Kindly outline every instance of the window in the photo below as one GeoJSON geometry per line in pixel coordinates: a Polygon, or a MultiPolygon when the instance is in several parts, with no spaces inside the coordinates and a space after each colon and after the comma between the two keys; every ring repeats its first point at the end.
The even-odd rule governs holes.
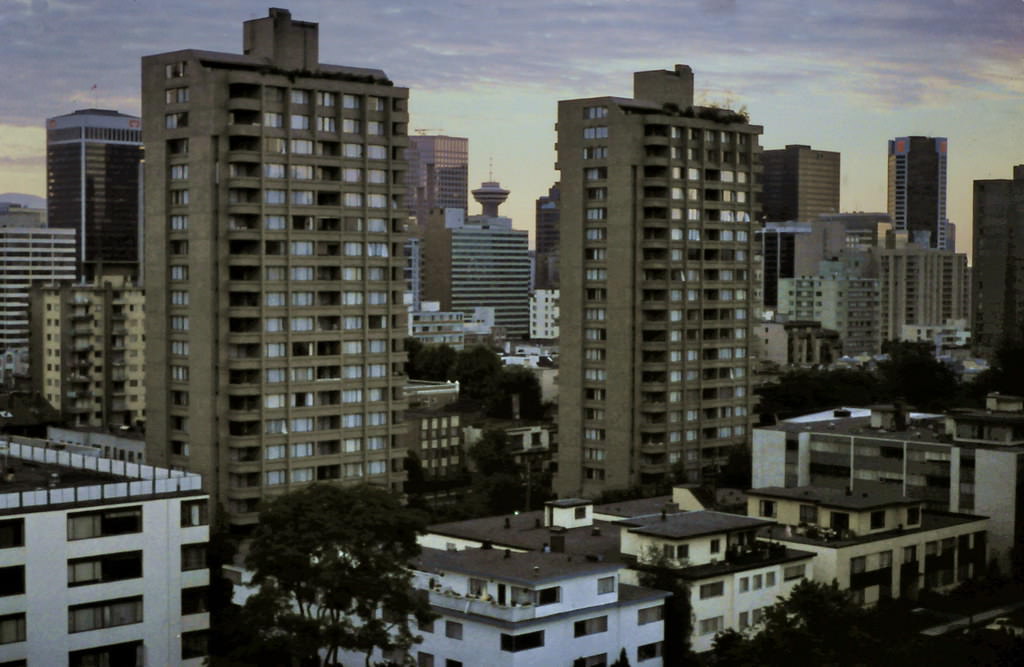
{"type": "Polygon", "coordinates": [[[753,575],[752,580],[752,586],[753,590],[760,590],[763,586],[763,575],[757,574],[758,575],[753,575]]]}
{"type": "Polygon", "coordinates": [[[195,630],[181,633],[181,656],[183,660],[203,657],[208,654],[208,630],[195,630]]]}
{"type": "Polygon", "coordinates": [[[800,564],[798,565],[789,566],[784,569],[784,581],[789,581],[802,578],[805,576],[805,564],[800,564]]]}
{"type": "Polygon", "coordinates": [[[188,178],[188,165],[172,165],[170,169],[170,179],[175,180],[183,180],[188,178]]]}
{"type": "Polygon", "coordinates": [[[870,523],[871,529],[880,529],[885,527],[885,515],[886,513],[883,509],[878,511],[872,511],[870,515],[870,523]]]}
{"type": "Polygon", "coordinates": [[[4,520],[0,521],[0,549],[19,547],[24,545],[24,518],[4,520]]]}
{"type": "Polygon", "coordinates": [[[584,108],[584,119],[594,119],[605,118],[608,114],[608,110],[606,106],[593,106],[584,108]]]}
{"type": "Polygon", "coordinates": [[[724,581],[720,581],[701,585],[699,590],[701,599],[706,599],[714,597],[718,597],[724,595],[724,581]]]}
{"type": "Polygon", "coordinates": [[[776,505],[775,501],[761,500],[760,503],[760,516],[765,517],[772,517],[772,518],[776,516],[776,505]]]}
{"type": "Polygon", "coordinates": [[[598,578],[598,594],[614,593],[615,589],[615,577],[613,576],[598,578]]]}
{"type": "Polygon", "coordinates": [[[142,595],[129,598],[124,598],[78,605],[69,607],[69,633],[74,633],[143,622],[143,608],[142,595]]]}
{"type": "Polygon", "coordinates": [[[710,553],[716,554],[720,552],[720,539],[712,539],[710,542],[710,553]]]}
{"type": "Polygon", "coordinates": [[[461,623],[453,621],[445,621],[445,635],[449,638],[461,640],[463,637],[463,626],[461,623]]]}
{"type": "Polygon", "coordinates": [[[343,97],[343,108],[348,109],[360,109],[362,105],[361,104],[361,98],[354,95],[345,94],[343,97]]]}
{"type": "Polygon", "coordinates": [[[170,218],[170,229],[173,231],[186,231],[188,228],[188,215],[172,215],[170,218]]]}
{"type": "Polygon", "coordinates": [[[187,76],[187,69],[188,61],[181,61],[175,63],[169,64],[165,66],[165,77],[169,79],[172,78],[181,78],[187,76]]]}
{"type": "Polygon", "coordinates": [[[188,126],[188,112],[178,112],[174,113],[169,113],[165,115],[165,127],[168,129],[183,128],[188,126]]]}
{"type": "Polygon", "coordinates": [[[847,513],[833,511],[830,515],[830,527],[834,530],[849,530],[849,514],[847,513]]]}
{"type": "Polygon", "coordinates": [[[192,544],[183,544],[181,547],[181,571],[187,571],[207,568],[206,561],[206,543],[194,543],[192,544]]]}
{"type": "Polygon", "coordinates": [[[305,139],[292,139],[290,142],[290,152],[294,154],[309,155],[313,154],[313,141],[305,139]]]}
{"type": "Polygon", "coordinates": [[[766,572],[765,575],[765,587],[771,587],[775,586],[776,582],[776,572],[766,572]]]}
{"type": "Polygon", "coordinates": [[[699,635],[705,635],[717,633],[723,629],[723,618],[722,616],[706,619],[699,620],[698,631],[699,635]]]}
{"type": "Polygon", "coordinates": [[[920,507],[912,507],[907,509],[907,517],[906,521],[908,525],[916,525],[920,523],[920,507]]]}
{"type": "Polygon", "coordinates": [[[208,503],[206,499],[202,500],[183,501],[181,504],[181,527],[191,527],[208,525],[208,503]]]}
{"type": "Polygon", "coordinates": [[[67,519],[68,540],[93,538],[142,532],[142,506],[112,509],[89,512],[69,513],[67,519]]]}
{"type": "Polygon", "coordinates": [[[892,552],[890,549],[889,551],[879,552],[879,568],[888,568],[892,566],[892,552]]]}
{"type": "Polygon", "coordinates": [[[749,577],[742,577],[739,581],[739,593],[749,592],[749,577]]]}
{"type": "Polygon", "coordinates": [[[68,565],[68,587],[77,586],[138,578],[143,576],[142,563],[142,551],[129,551],[69,560],[68,565]]]}
{"type": "Polygon", "coordinates": [[[818,510],[816,506],[808,505],[800,505],[799,516],[800,523],[816,524],[818,520],[818,510]]]}
{"type": "Polygon", "coordinates": [[[664,656],[663,655],[663,642],[658,642],[638,646],[637,651],[637,661],[640,662],[664,656]]]}
{"type": "Polygon", "coordinates": [[[0,567],[0,597],[25,594],[24,564],[16,566],[0,567]]]}
{"type": "Polygon", "coordinates": [[[538,589],[536,597],[538,606],[557,603],[560,601],[560,587],[556,586],[542,589],[538,589]]]}
{"type": "Polygon", "coordinates": [[[608,138],[608,130],[607,126],[594,126],[592,127],[585,127],[583,131],[583,139],[593,139],[608,138]]]}
{"type": "Polygon", "coordinates": [[[187,615],[208,612],[208,586],[200,586],[182,589],[181,594],[181,615],[187,615]]]}
{"type": "Polygon", "coordinates": [[[346,143],[342,145],[342,156],[349,158],[359,158],[363,156],[363,146],[359,144],[346,143]]]}
{"type": "Polygon", "coordinates": [[[664,605],[659,605],[638,610],[638,617],[637,624],[642,625],[663,620],[664,616],[664,605]]]}
{"type": "Polygon", "coordinates": [[[417,667],[435,667],[434,655],[421,651],[417,653],[417,661],[416,663],[417,667]]]}
{"type": "Polygon", "coordinates": [[[26,636],[25,613],[19,613],[2,616],[0,616],[0,645],[26,641],[26,636]]]}
{"type": "Polygon", "coordinates": [[[305,130],[309,129],[310,122],[310,118],[308,115],[292,114],[290,117],[290,128],[294,130],[305,130]]]}
{"type": "Polygon", "coordinates": [[[309,104],[310,96],[309,91],[300,89],[291,89],[290,99],[292,104],[309,104]]]}
{"type": "Polygon", "coordinates": [[[186,189],[170,190],[170,203],[173,205],[187,205],[189,202],[189,190],[186,189]]]}
{"type": "Polygon", "coordinates": [[[574,622],[574,637],[580,637],[605,632],[607,631],[607,615],[574,622]]]}
{"type": "Polygon", "coordinates": [[[336,106],[337,100],[337,93],[320,91],[316,95],[318,105],[326,107],[332,107],[336,106]]]}
{"type": "Polygon", "coordinates": [[[367,148],[367,159],[387,159],[387,150],[386,146],[370,145],[367,148]]]}

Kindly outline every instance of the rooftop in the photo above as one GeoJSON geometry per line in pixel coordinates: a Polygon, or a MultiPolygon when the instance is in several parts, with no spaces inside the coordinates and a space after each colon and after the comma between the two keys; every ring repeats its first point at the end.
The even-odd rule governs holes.
{"type": "Polygon", "coordinates": [[[205,495],[201,477],[197,474],[116,460],[27,445],[8,440],[2,442],[6,451],[0,458],[9,473],[13,468],[13,478],[8,482],[6,473],[0,481],[0,515],[6,514],[45,511],[61,505],[94,505],[107,503],[130,502],[133,498],[169,495],[205,495]]]}
{"type": "Polygon", "coordinates": [[[621,563],[600,561],[596,558],[590,559],[578,555],[561,553],[548,553],[537,551],[515,553],[501,549],[468,549],[453,551],[423,548],[418,563],[419,567],[438,572],[453,572],[486,578],[493,578],[520,584],[529,587],[563,579],[616,572],[622,567],[621,563]]]}
{"type": "Polygon", "coordinates": [[[773,525],[774,521],[712,511],[703,510],[671,514],[659,514],[635,517],[618,523],[631,532],[637,534],[674,539],[678,539],[710,534],[760,528],[773,525]]]}
{"type": "Polygon", "coordinates": [[[594,513],[619,517],[624,519],[647,514],[654,514],[660,511],[673,501],[670,495],[613,502],[595,506],[594,513]]]}
{"type": "MultiPolygon", "coordinates": [[[[11,457],[6,461],[8,476],[0,477],[0,494],[51,488],[65,488],[86,485],[95,485],[129,481],[134,478],[95,470],[81,469],[48,463],[42,463],[11,457]]],[[[0,467],[2,467],[2,457],[0,457],[0,467]]]]}
{"type": "Polygon", "coordinates": [[[565,553],[582,556],[594,555],[611,561],[619,558],[619,526],[603,521],[594,521],[592,525],[571,529],[554,529],[544,526],[543,511],[533,511],[512,515],[501,515],[433,525],[427,528],[429,533],[492,544],[495,549],[508,548],[540,551],[552,542],[552,535],[564,536],[565,553]]]}
{"type": "Polygon", "coordinates": [[[925,501],[904,495],[899,485],[858,481],[855,488],[849,491],[845,489],[817,486],[788,487],[765,487],[748,490],[749,495],[772,497],[852,510],[863,510],[900,504],[918,504],[925,501]]]}

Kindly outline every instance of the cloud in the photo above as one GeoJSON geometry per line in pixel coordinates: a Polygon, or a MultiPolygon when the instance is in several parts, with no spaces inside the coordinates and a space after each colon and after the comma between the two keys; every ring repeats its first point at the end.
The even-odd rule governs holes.
{"type": "MultiPolygon", "coordinates": [[[[929,104],[940,98],[982,91],[991,96],[1024,92],[1019,45],[1023,40],[1024,4],[1015,0],[918,0],[897,3],[881,0],[835,3],[805,0],[763,0],[752,4],[729,0],[560,0],[520,0],[511,6],[446,0],[415,4],[403,1],[350,0],[342,6],[307,0],[291,2],[294,17],[321,23],[321,52],[323,61],[384,68],[396,83],[427,92],[514,85],[555,92],[570,98],[617,79],[637,67],[668,67],[677,61],[710,66],[716,86],[742,93],[791,93],[808,90],[847,94],[865,104],[929,104]]],[[[5,121],[31,125],[85,103],[113,106],[138,97],[139,59],[146,54],[182,48],[240,51],[241,21],[265,15],[250,2],[80,0],[15,2],[0,20],[0,58],[5,70],[5,121]]]]}

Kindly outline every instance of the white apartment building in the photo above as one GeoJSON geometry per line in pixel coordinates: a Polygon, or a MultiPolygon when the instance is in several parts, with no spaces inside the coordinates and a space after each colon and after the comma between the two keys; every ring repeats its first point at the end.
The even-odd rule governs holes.
{"type": "Polygon", "coordinates": [[[775,521],[704,510],[688,512],[641,516],[621,522],[620,543],[622,556],[635,564],[624,580],[635,581],[639,572],[654,564],[671,567],[689,587],[693,626],[690,642],[693,650],[698,652],[711,650],[715,634],[728,628],[742,630],[757,625],[768,607],[789,594],[800,580],[812,577],[814,552],[776,547],[758,540],[774,526],[775,521]]]}
{"type": "Polygon", "coordinates": [[[208,626],[207,595],[209,572],[206,564],[208,496],[198,475],[4,441],[0,443],[0,463],[6,468],[0,479],[0,665],[63,665],[89,667],[96,665],[175,665],[197,667],[205,661],[208,626]]]}
{"type": "Polygon", "coordinates": [[[418,667],[457,667],[486,664],[490,666],[585,665],[592,667],[609,665],[624,648],[631,664],[652,667],[662,665],[662,645],[664,634],[663,605],[668,593],[623,583],[623,565],[545,552],[514,553],[510,550],[476,549],[454,551],[425,548],[415,568],[415,586],[427,592],[432,609],[441,616],[430,625],[418,627],[424,641],[413,648],[418,667]]]}
{"type": "Polygon", "coordinates": [[[530,338],[550,340],[559,338],[559,289],[538,289],[531,293],[530,300],[530,338]]]}

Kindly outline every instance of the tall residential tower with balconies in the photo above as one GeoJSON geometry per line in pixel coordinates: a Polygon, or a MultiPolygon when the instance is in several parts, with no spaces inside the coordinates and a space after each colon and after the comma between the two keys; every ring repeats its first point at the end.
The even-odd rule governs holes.
{"type": "Polygon", "coordinates": [[[675,470],[694,482],[734,446],[746,443],[751,422],[751,315],[754,286],[753,243],[761,127],[749,124],[744,115],[723,109],[693,107],[693,72],[688,66],[678,65],[674,71],[642,71],[634,74],[634,98],[600,97],[559,102],[557,162],[561,173],[560,442],[556,489],[560,495],[595,495],[604,490],[659,481],[675,470]]]}
{"type": "Polygon", "coordinates": [[[252,524],[261,498],[314,481],[369,482],[400,490],[404,476],[398,438],[402,428],[405,318],[403,242],[408,89],[395,87],[381,70],[321,64],[318,60],[318,24],[292,20],[287,10],[271,9],[269,17],[244,22],[244,55],[185,50],[145,57],[142,64],[144,138],[146,146],[147,454],[150,461],[201,472],[235,524],[252,524]]]}

